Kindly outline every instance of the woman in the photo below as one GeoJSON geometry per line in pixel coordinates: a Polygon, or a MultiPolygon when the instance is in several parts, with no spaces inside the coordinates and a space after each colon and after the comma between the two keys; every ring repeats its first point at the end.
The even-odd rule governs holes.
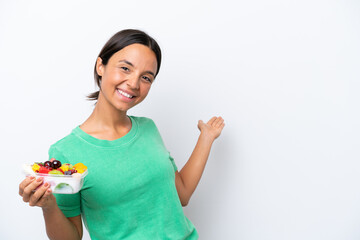
{"type": "Polygon", "coordinates": [[[48,157],[72,164],[82,162],[88,167],[89,173],[86,177],[82,190],[76,194],[52,194],[48,183],[42,184],[42,178],[27,177],[19,186],[19,193],[30,206],[38,206],[42,208],[45,221],[47,234],[50,239],[82,239],[82,217],[92,239],[198,239],[198,234],[192,223],[184,215],[182,206],[186,206],[201,177],[213,142],[221,134],[224,124],[222,117],[213,117],[206,123],[199,121],[198,127],[201,132],[198,141],[190,158],[180,172],[165,147],[158,130],[151,118],[128,116],[127,111],[144,100],[159,70],[161,62],[161,51],[156,41],[140,30],[124,30],[115,34],[105,45],[98,56],[94,70],[95,80],[100,90],[90,95],[90,99],[97,100],[94,110],[87,120],[68,135],[51,146],[48,157]]]}

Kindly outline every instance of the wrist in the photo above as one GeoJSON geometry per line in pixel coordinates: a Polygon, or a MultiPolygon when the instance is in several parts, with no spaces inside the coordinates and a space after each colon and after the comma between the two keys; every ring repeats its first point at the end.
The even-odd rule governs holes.
{"type": "Polygon", "coordinates": [[[201,132],[199,138],[199,140],[201,140],[205,142],[210,144],[210,145],[214,142],[215,138],[212,136],[203,132],[201,132]]]}
{"type": "Polygon", "coordinates": [[[57,204],[54,204],[54,205],[43,207],[42,206],[42,210],[44,215],[47,214],[54,214],[52,213],[56,212],[57,208],[58,208],[57,204]]]}

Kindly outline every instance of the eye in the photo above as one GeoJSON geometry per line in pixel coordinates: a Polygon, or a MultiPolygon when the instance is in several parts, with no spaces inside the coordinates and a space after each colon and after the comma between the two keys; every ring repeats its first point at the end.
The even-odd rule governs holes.
{"type": "Polygon", "coordinates": [[[152,83],[152,79],[148,78],[150,77],[144,76],[142,78],[151,83],[152,83]]]}
{"type": "Polygon", "coordinates": [[[120,67],[125,71],[130,71],[130,69],[126,67],[120,67]]]}

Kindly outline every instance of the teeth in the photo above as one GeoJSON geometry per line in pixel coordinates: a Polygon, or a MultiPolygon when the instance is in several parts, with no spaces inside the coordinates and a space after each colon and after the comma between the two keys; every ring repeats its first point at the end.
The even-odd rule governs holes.
{"type": "Polygon", "coordinates": [[[122,95],[129,98],[133,98],[134,97],[118,89],[118,92],[122,95]]]}

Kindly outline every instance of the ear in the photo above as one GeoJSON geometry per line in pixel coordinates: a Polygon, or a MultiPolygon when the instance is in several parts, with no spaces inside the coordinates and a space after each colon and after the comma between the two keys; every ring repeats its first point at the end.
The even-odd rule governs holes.
{"type": "Polygon", "coordinates": [[[104,69],[104,65],[102,63],[102,59],[99,57],[98,56],[96,63],[96,70],[98,75],[101,76],[103,75],[104,69]]]}

